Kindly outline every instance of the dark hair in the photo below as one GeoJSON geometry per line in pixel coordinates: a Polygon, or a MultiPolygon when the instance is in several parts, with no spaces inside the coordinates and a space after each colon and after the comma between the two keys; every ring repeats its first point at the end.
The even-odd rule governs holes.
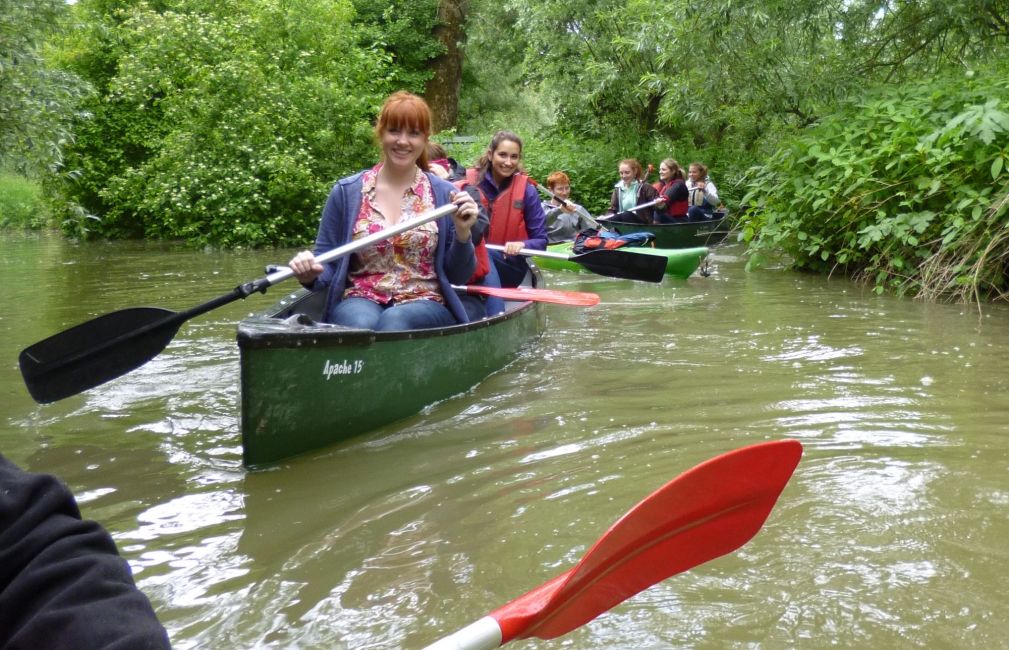
{"type": "MultiPolygon", "coordinates": [[[[383,134],[392,129],[401,129],[416,130],[422,132],[426,138],[430,135],[432,120],[431,110],[423,98],[405,91],[397,91],[388,97],[382,105],[375,127],[375,135],[380,141],[383,134]]],[[[424,171],[429,170],[429,161],[427,147],[417,159],[417,166],[424,171]]]]}
{"type": "MultiPolygon", "coordinates": [[[[506,141],[515,142],[519,147],[520,156],[523,149],[523,144],[521,138],[516,134],[510,131],[502,130],[494,134],[487,149],[478,160],[475,166],[481,176],[487,172],[490,168],[493,154],[502,143],[506,141]]],[[[517,171],[523,171],[521,161],[517,171]]]]}

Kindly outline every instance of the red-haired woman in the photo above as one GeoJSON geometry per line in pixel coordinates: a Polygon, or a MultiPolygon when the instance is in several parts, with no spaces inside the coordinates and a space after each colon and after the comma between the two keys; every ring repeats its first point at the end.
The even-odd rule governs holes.
{"type": "Polygon", "coordinates": [[[659,165],[659,181],[653,185],[658,192],[658,196],[665,200],[657,205],[654,216],[656,223],[674,223],[686,221],[689,204],[689,194],[686,183],[686,176],[683,170],[674,159],[665,159],[659,165]]]}
{"type": "Polygon", "coordinates": [[[570,242],[583,230],[593,227],[593,220],[585,208],[569,200],[571,193],[570,178],[562,171],[554,171],[547,176],[546,185],[554,197],[542,204],[546,219],[549,243],[570,242]]]}
{"type": "Polygon", "coordinates": [[[470,231],[478,216],[478,206],[471,196],[428,171],[427,146],[431,128],[431,112],[424,99],[401,90],[387,98],[380,111],[375,130],[383,155],[379,165],[336,182],[324,208],[315,248],[320,253],[387,228],[453,201],[459,208],[451,217],[443,217],[321,266],[310,251],[299,252],[288,264],[300,282],[311,290],[327,290],[326,321],[355,328],[382,330],[422,329],[467,322],[473,318],[450,285],[466,283],[476,265],[470,231]]]}
{"type": "Polygon", "coordinates": [[[645,173],[640,163],[635,159],[624,159],[619,162],[618,169],[620,180],[615,184],[611,199],[609,214],[630,213],[621,215],[621,219],[627,221],[637,221],[650,225],[653,221],[653,211],[651,207],[634,211],[635,206],[654,200],[658,194],[654,187],[644,181],[645,173]]]}

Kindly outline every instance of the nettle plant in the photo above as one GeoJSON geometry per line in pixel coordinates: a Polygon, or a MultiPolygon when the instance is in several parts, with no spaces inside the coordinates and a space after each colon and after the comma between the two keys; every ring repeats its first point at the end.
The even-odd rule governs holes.
{"type": "Polygon", "coordinates": [[[1009,197],[1009,76],[995,69],[984,73],[952,74],[899,89],[883,89],[841,106],[840,110],[780,147],[765,164],[751,169],[746,179],[748,190],[742,201],[749,209],[740,222],[743,239],[749,242],[750,268],[778,261],[797,269],[828,273],[840,272],[872,284],[875,290],[939,300],[1006,299],[1006,261],[1009,256],[1009,221],[1005,212],[1009,197]]]}

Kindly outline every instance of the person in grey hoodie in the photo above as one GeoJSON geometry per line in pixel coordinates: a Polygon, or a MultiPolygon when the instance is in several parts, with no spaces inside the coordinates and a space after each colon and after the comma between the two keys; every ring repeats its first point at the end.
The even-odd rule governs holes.
{"type": "Polygon", "coordinates": [[[550,200],[543,202],[543,209],[546,219],[548,243],[556,243],[572,241],[578,233],[596,225],[591,216],[585,208],[575,203],[570,201],[571,187],[569,178],[563,171],[555,171],[547,176],[546,183],[547,188],[553,196],[550,200]]]}

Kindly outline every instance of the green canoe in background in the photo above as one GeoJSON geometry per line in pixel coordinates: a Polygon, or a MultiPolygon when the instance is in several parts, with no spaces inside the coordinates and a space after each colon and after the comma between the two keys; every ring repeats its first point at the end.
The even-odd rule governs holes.
{"type": "Polygon", "coordinates": [[[241,375],[241,428],[244,465],[252,467],[271,463],[352,437],[414,414],[434,403],[466,391],[513,360],[520,347],[542,332],[546,321],[539,302],[507,302],[504,314],[473,323],[433,329],[396,332],[375,332],[319,323],[325,300],[323,293],[302,291],[292,294],[265,313],[244,319],[238,327],[241,375]]]}
{"type": "MultiPolygon", "coordinates": [[[[632,253],[664,257],[667,259],[665,274],[672,277],[687,278],[696,271],[708,254],[708,248],[704,247],[669,249],[642,247],[624,247],[616,249],[626,253],[632,253]]],[[[541,268],[557,270],[567,270],[582,271],[586,270],[583,266],[575,262],[548,257],[536,257],[536,265],[541,268]]],[[[567,242],[548,245],[548,251],[572,256],[572,243],[567,242]]]]}
{"type": "Polygon", "coordinates": [[[715,212],[715,218],[705,221],[676,223],[672,224],[645,224],[606,220],[605,225],[622,234],[626,234],[638,232],[649,232],[655,234],[654,245],[660,249],[692,248],[702,246],[713,247],[721,243],[727,236],[732,226],[725,212],[715,212]]]}

